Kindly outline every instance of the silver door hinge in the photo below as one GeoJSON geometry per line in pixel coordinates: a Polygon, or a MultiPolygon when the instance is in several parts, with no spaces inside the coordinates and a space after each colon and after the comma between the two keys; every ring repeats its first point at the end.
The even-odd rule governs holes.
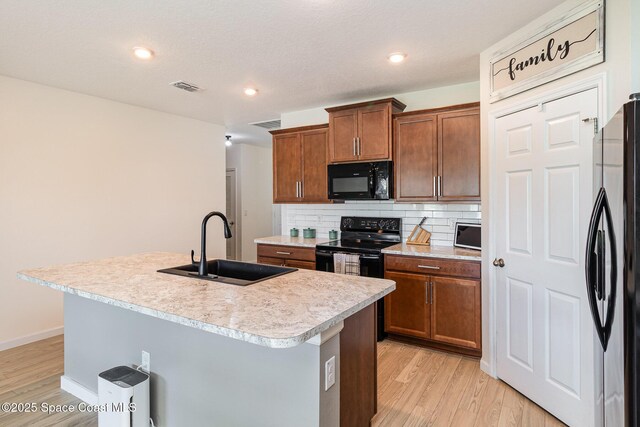
{"type": "Polygon", "coordinates": [[[597,134],[598,132],[598,118],[596,117],[592,117],[590,118],[586,118],[582,120],[582,121],[586,123],[590,121],[592,121],[593,122],[594,134],[597,134]]]}

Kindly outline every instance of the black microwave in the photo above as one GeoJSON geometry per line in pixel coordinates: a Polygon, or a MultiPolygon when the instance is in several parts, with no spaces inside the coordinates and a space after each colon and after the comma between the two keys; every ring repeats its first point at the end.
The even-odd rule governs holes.
{"type": "Polygon", "coordinates": [[[392,198],[393,178],[392,162],[388,161],[372,162],[328,165],[328,198],[334,200],[388,200],[392,198]]]}

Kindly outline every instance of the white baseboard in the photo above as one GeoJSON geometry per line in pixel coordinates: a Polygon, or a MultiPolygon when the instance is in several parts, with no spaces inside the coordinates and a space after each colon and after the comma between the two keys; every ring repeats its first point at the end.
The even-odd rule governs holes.
{"type": "Polygon", "coordinates": [[[60,383],[61,389],[69,393],[88,404],[93,405],[98,405],[98,398],[97,394],[75,381],[63,375],[60,379],[60,383]]]}
{"type": "Polygon", "coordinates": [[[63,326],[58,327],[42,331],[32,334],[24,336],[1,342],[0,343],[0,351],[9,349],[23,345],[38,341],[44,339],[63,334],[64,330],[63,326]]]}
{"type": "Polygon", "coordinates": [[[480,364],[480,369],[487,374],[495,379],[497,379],[497,377],[496,373],[490,364],[486,362],[487,361],[481,359],[480,364]]]}

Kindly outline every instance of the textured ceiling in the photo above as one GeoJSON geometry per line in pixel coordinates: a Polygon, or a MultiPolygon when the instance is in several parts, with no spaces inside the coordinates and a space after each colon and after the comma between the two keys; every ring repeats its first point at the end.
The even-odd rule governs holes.
{"type": "Polygon", "coordinates": [[[277,118],[283,112],[477,80],[479,52],[561,2],[551,0],[172,0],[1,0],[0,5],[0,73],[5,75],[225,125],[237,141],[263,143],[270,140],[266,131],[249,127],[247,123],[277,118]],[[147,64],[132,57],[131,48],[138,45],[148,46],[156,52],[156,58],[147,64]],[[169,86],[174,80],[184,80],[204,88],[201,93],[188,93],[169,86]],[[385,56],[394,50],[408,53],[408,60],[400,65],[389,65],[385,56]],[[244,97],[241,89],[254,84],[261,92],[254,98],[244,97]]]}

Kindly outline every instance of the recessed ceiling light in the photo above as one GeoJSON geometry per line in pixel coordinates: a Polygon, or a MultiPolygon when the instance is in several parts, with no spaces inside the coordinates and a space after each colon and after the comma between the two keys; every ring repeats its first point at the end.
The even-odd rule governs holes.
{"type": "Polygon", "coordinates": [[[250,87],[248,87],[244,89],[244,94],[251,97],[256,95],[258,92],[258,90],[254,88],[250,87]]]}
{"type": "Polygon", "coordinates": [[[152,59],[154,55],[153,51],[147,48],[143,47],[134,47],[133,50],[134,55],[138,58],[144,60],[148,60],[152,59]]]}
{"type": "Polygon", "coordinates": [[[228,147],[232,146],[231,135],[227,135],[225,136],[226,138],[225,145],[228,147]]]}
{"type": "Polygon", "coordinates": [[[393,63],[398,63],[402,62],[406,59],[407,55],[407,54],[400,52],[393,52],[395,53],[391,53],[388,57],[388,60],[393,63]]]}

